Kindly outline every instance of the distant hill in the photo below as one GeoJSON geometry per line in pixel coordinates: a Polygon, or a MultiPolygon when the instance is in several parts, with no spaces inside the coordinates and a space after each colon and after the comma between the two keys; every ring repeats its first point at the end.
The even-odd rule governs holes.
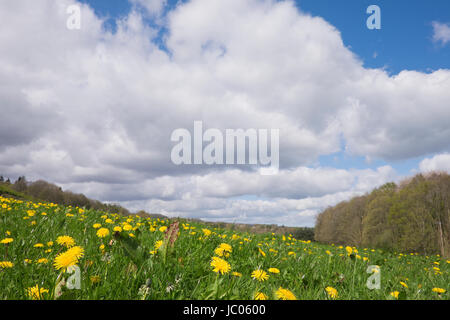
{"type": "MultiPolygon", "coordinates": [[[[54,184],[41,180],[33,182],[27,181],[25,177],[20,177],[13,183],[0,176],[0,195],[8,196],[20,199],[47,202],[68,206],[73,206],[84,207],[88,209],[93,209],[112,213],[116,213],[124,215],[129,215],[134,214],[118,204],[110,204],[103,203],[97,200],[90,199],[83,194],[79,194],[68,191],[63,191],[62,188],[54,184]]],[[[141,210],[137,214],[143,217],[147,217],[164,219],[168,217],[160,214],[151,214],[141,210]]]]}

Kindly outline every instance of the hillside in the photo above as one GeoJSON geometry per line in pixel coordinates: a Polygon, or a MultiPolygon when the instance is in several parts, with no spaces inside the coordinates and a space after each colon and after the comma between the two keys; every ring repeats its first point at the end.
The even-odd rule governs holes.
{"type": "Polygon", "coordinates": [[[443,256],[450,256],[450,174],[434,172],[426,175],[419,174],[403,181],[398,184],[388,183],[374,190],[370,193],[340,203],[333,207],[328,208],[318,215],[315,228],[315,239],[320,242],[374,247],[407,252],[415,251],[425,254],[439,254],[443,256]]]}

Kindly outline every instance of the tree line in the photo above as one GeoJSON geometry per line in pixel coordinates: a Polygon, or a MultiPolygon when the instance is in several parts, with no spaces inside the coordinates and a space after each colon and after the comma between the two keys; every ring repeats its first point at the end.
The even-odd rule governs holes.
{"type": "Polygon", "coordinates": [[[419,174],[400,182],[398,185],[392,182],[385,184],[369,193],[338,204],[323,211],[316,217],[315,238],[319,242],[378,248],[406,252],[416,252],[424,254],[440,254],[446,257],[450,256],[450,175],[443,172],[434,172],[427,174],[419,174]]]}

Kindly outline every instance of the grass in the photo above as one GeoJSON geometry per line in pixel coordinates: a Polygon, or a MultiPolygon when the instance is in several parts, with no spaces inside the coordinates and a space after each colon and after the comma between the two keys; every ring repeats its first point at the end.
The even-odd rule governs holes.
{"type": "Polygon", "coordinates": [[[0,197],[0,240],[13,239],[10,243],[0,243],[0,261],[13,263],[12,267],[0,267],[0,299],[30,299],[27,289],[37,285],[45,290],[39,298],[48,299],[253,299],[256,293],[261,292],[270,299],[280,298],[276,293],[279,288],[287,289],[298,299],[333,299],[324,288],[330,287],[338,291],[335,299],[449,299],[448,286],[450,261],[438,256],[423,256],[413,253],[391,253],[376,249],[324,245],[308,241],[297,240],[288,235],[238,233],[234,231],[215,228],[208,229],[205,225],[180,220],[178,236],[171,247],[163,227],[169,228],[174,221],[120,215],[43,203],[32,202],[0,197]],[[58,236],[72,236],[76,245],[84,248],[84,254],[77,263],[80,271],[81,288],[72,290],[64,286],[61,295],[55,295],[55,288],[62,279],[68,280],[71,274],[54,269],[54,258],[68,249],[56,242],[58,236]],[[231,244],[232,252],[221,258],[229,263],[231,270],[222,274],[214,272],[210,264],[216,248],[223,243],[231,244]],[[378,265],[382,288],[370,290],[366,287],[367,278],[377,276],[367,271],[369,265],[378,265]],[[270,277],[264,281],[259,281],[251,277],[252,272],[259,269],[265,271],[270,277]],[[99,238],[93,224],[99,224],[110,231],[105,238],[99,238]],[[278,268],[279,273],[270,273],[268,268],[278,268]],[[113,228],[121,226],[122,231],[114,233],[113,228]],[[434,288],[445,289],[444,293],[435,292],[434,288]],[[163,245],[156,249],[157,241],[162,241],[163,245]],[[390,292],[399,292],[396,298],[390,292]],[[241,276],[233,275],[237,271],[241,276]]]}

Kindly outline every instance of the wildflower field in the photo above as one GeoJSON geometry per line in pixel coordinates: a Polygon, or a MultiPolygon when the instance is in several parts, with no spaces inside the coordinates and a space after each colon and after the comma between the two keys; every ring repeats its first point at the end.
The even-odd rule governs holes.
{"type": "Polygon", "coordinates": [[[162,220],[120,215],[43,203],[36,203],[0,197],[0,299],[246,299],[450,299],[448,293],[450,261],[437,255],[424,256],[413,253],[384,252],[378,249],[358,248],[342,245],[324,245],[295,239],[289,235],[236,233],[231,230],[214,229],[198,223],[192,223],[182,220],[162,220]],[[379,281],[380,289],[367,287],[368,280],[372,283],[379,281]]]}

